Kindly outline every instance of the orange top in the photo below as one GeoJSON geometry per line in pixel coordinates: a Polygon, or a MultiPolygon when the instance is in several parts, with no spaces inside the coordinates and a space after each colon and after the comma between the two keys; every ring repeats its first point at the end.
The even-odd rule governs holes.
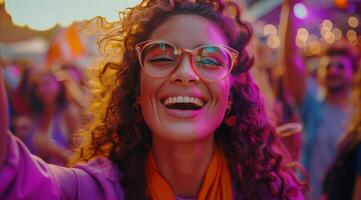
{"type": "MultiPolygon", "coordinates": [[[[197,194],[197,200],[210,200],[229,199],[233,199],[232,190],[232,183],[231,178],[226,159],[220,150],[216,150],[208,167],[206,172],[200,189],[197,194]]],[[[149,153],[147,160],[146,167],[147,187],[148,193],[152,200],[175,200],[176,197],[171,187],[164,177],[160,174],[158,170],[152,153],[149,153]]]]}

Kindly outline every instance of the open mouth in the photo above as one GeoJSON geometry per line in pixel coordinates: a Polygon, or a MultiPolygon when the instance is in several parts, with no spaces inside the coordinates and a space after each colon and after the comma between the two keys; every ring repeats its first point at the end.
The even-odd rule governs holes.
{"type": "Polygon", "coordinates": [[[177,96],[175,97],[168,97],[162,100],[163,105],[169,109],[186,110],[198,110],[202,108],[206,103],[205,101],[201,99],[196,97],[182,96],[177,96]]]}

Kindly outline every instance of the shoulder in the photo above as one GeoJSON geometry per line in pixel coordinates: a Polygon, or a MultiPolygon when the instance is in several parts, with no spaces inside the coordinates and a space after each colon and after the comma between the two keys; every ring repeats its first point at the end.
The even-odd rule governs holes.
{"type": "Polygon", "coordinates": [[[77,198],[84,199],[94,199],[94,195],[98,195],[100,199],[125,199],[123,190],[120,184],[121,174],[114,163],[110,160],[103,157],[98,157],[100,158],[95,158],[85,163],[80,163],[73,166],[72,170],[76,173],[78,185],[78,192],[81,196],[77,198]],[[94,191],[90,193],[89,191],[94,191]]]}
{"type": "Polygon", "coordinates": [[[107,158],[103,157],[100,157],[92,159],[90,161],[86,162],[78,163],[73,166],[74,169],[81,169],[81,170],[86,172],[89,174],[99,178],[111,181],[118,182],[119,182],[119,175],[121,175],[121,174],[114,163],[110,160],[107,158]]]}

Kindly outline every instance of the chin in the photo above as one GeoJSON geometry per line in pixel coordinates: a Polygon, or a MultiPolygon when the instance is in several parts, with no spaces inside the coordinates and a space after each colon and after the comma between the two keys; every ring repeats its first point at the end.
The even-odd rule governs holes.
{"type": "Polygon", "coordinates": [[[162,124],[156,128],[154,128],[154,132],[152,129],[152,134],[165,140],[177,142],[191,142],[200,141],[210,137],[213,137],[215,128],[198,124],[190,123],[180,123],[176,124],[162,124]]]}

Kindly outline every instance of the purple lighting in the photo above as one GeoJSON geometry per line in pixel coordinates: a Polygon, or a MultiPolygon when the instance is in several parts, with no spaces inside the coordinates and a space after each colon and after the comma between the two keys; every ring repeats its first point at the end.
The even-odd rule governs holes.
{"type": "Polygon", "coordinates": [[[300,3],[299,3],[295,4],[295,5],[293,9],[293,11],[296,17],[300,19],[304,19],[307,15],[308,14],[307,9],[304,4],[300,3]]]}
{"type": "Polygon", "coordinates": [[[356,8],[355,5],[351,3],[352,4],[349,4],[347,8],[347,12],[352,13],[350,14],[354,14],[356,12],[356,8]]]}

